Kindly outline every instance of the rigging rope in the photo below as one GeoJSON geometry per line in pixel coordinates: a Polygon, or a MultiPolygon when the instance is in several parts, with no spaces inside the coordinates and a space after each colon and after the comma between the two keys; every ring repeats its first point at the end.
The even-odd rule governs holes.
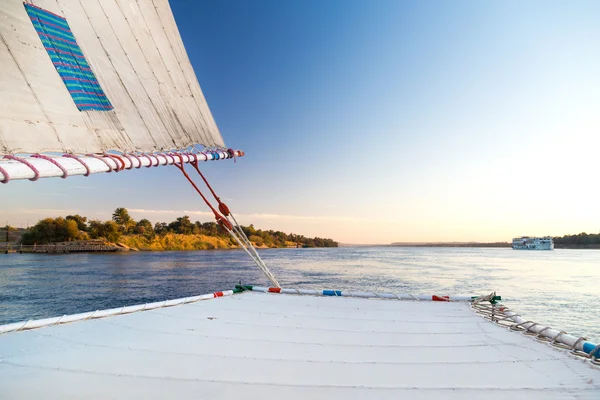
{"type": "Polygon", "coordinates": [[[180,153],[170,154],[179,158],[179,163],[175,162],[173,163],[182,173],[213,213],[218,224],[233,237],[236,242],[240,245],[252,259],[275,287],[281,287],[273,274],[269,270],[258,254],[256,250],[251,243],[235,219],[235,227],[227,217],[232,214],[226,205],[222,203],[210,185],[197,166],[198,162],[194,154],[188,154],[186,155],[194,160],[190,162],[202,178],[219,204],[219,213],[208,200],[190,177],[185,170],[185,165],[183,157],[180,153]]]}
{"type": "Polygon", "coordinates": [[[245,243],[249,250],[253,253],[255,258],[262,264],[262,269],[268,271],[268,268],[243,230],[226,204],[222,202],[199,168],[199,164],[197,159],[192,153],[187,155],[195,157],[190,163],[201,177],[219,205],[219,211],[226,217],[241,240],[245,243]]]}

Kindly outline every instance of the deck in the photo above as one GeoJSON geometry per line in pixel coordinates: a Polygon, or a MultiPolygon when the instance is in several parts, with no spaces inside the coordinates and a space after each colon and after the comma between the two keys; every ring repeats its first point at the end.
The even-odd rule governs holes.
{"type": "Polygon", "coordinates": [[[0,387],[3,398],[88,399],[123,398],[158,399],[166,398],[189,399],[253,399],[273,397],[288,399],[421,399],[597,399],[600,392],[600,369],[561,350],[487,321],[473,312],[468,302],[437,302],[307,296],[250,292],[170,307],[0,335],[0,387]]]}

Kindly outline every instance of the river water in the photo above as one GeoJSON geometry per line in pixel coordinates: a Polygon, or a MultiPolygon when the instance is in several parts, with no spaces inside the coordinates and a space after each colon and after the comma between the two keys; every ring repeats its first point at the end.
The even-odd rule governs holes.
{"type": "MultiPolygon", "coordinates": [[[[517,251],[510,249],[447,248],[351,247],[322,249],[276,249],[260,250],[261,256],[284,287],[299,288],[365,290],[396,293],[474,295],[495,292],[503,297],[503,303],[525,318],[600,342],[600,250],[517,251]]],[[[42,254],[18,254],[0,255],[0,324],[35,318],[41,318],[189,296],[233,288],[236,283],[267,285],[259,270],[241,250],[186,252],[46,255],[42,254]]]]}

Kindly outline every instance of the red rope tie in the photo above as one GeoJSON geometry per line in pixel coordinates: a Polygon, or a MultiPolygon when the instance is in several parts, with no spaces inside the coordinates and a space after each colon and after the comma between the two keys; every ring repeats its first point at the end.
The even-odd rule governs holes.
{"type": "Polygon", "coordinates": [[[54,159],[50,157],[40,154],[35,154],[30,157],[43,159],[47,161],[48,161],[58,167],[63,173],[62,177],[60,178],[64,179],[68,177],[68,172],[64,166],[63,166],[54,159]]]}
{"type": "Polygon", "coordinates": [[[152,166],[155,167],[159,166],[160,162],[160,161],[156,155],[154,154],[149,154],[149,157],[152,158],[153,156],[155,160],[156,158],[156,165],[153,164],[152,166]]]}
{"type": "Polygon", "coordinates": [[[231,231],[233,230],[233,226],[226,218],[221,215],[217,215],[219,214],[215,215],[217,222],[221,227],[227,230],[231,231]]]}
{"type": "Polygon", "coordinates": [[[165,160],[165,165],[169,165],[169,157],[171,157],[173,163],[174,162],[175,162],[174,158],[168,153],[159,153],[158,155],[163,157],[165,160]]]}
{"type": "Polygon", "coordinates": [[[191,163],[198,162],[198,158],[196,154],[188,152],[186,152],[183,154],[188,156],[189,163],[191,163]]]}
{"type": "Polygon", "coordinates": [[[125,169],[125,164],[124,160],[120,157],[116,155],[111,154],[104,152],[102,156],[107,157],[115,161],[116,166],[115,172],[119,172],[125,169]],[[119,165],[120,163],[120,167],[119,165]]]}
{"type": "MultiPolygon", "coordinates": [[[[169,156],[171,160],[171,164],[174,164],[175,163],[175,159],[173,155],[171,154],[173,153],[166,153],[164,154],[167,159],[169,156]]],[[[169,163],[167,160],[167,164],[169,163]]]]}
{"type": "MultiPolygon", "coordinates": [[[[137,169],[141,168],[142,164],[141,160],[136,154],[132,153],[131,153],[128,155],[134,158],[138,161],[138,166],[136,166],[136,170],[137,169]]],[[[133,167],[133,162],[132,165],[133,167]]]]}
{"type": "Polygon", "coordinates": [[[228,216],[230,215],[230,211],[225,203],[223,203],[212,188],[208,181],[207,180],[199,169],[197,161],[190,161],[190,164],[194,167],[205,183],[209,189],[215,199],[219,204],[219,210],[223,215],[228,216]]]}
{"type": "Polygon", "coordinates": [[[122,153],[122,157],[124,157],[128,159],[130,166],[125,168],[125,169],[130,170],[133,168],[133,164],[132,159],[128,154],[124,153],[122,153]]]}
{"type": "Polygon", "coordinates": [[[109,169],[107,172],[111,173],[114,169],[104,158],[95,154],[92,154],[90,153],[85,155],[96,159],[97,159],[105,164],[109,169]]]}
{"type": "Polygon", "coordinates": [[[77,161],[82,164],[85,168],[86,169],[86,173],[83,175],[86,177],[90,175],[91,171],[89,167],[85,161],[78,157],[72,154],[63,154],[63,157],[70,158],[71,158],[77,161]]]}
{"type": "MultiPolygon", "coordinates": [[[[23,158],[18,157],[11,155],[5,155],[4,158],[7,159],[14,160],[22,163],[29,167],[34,173],[34,177],[29,179],[31,181],[37,181],[39,178],[39,172],[36,167],[31,164],[30,162],[23,158]]],[[[5,183],[9,182],[5,179],[5,183]]],[[[8,174],[4,176],[8,177],[8,174]]]]}
{"type": "Polygon", "coordinates": [[[181,163],[173,163],[179,169],[201,197],[209,208],[210,208],[213,213],[218,224],[225,229],[229,230],[229,231],[233,230],[233,227],[229,221],[224,217],[218,213],[216,209],[212,206],[197,186],[185,171],[183,157],[180,153],[176,153],[173,155],[178,157],[181,163]]]}
{"type": "Polygon", "coordinates": [[[121,170],[127,169],[126,168],[126,164],[123,159],[123,156],[121,155],[111,155],[111,157],[115,158],[119,161],[121,162],[121,170]]]}
{"type": "Polygon", "coordinates": [[[230,148],[228,149],[227,150],[228,155],[229,153],[229,158],[233,158],[234,159],[234,163],[236,163],[237,162],[236,157],[235,151],[231,148],[230,148]]]}

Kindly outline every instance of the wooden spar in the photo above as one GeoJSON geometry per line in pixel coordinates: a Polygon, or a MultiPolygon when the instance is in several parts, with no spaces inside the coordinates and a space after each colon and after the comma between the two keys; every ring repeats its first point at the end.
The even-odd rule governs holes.
{"type": "MultiPolygon", "coordinates": [[[[167,153],[156,153],[154,154],[145,154],[125,155],[113,154],[101,156],[82,156],[74,158],[62,157],[52,157],[52,159],[68,171],[68,175],[86,175],[87,171],[84,165],[87,165],[91,174],[135,168],[157,166],[172,165],[177,160],[171,155],[167,153]]],[[[36,173],[31,167],[17,160],[0,159],[0,182],[6,183],[10,180],[35,179],[36,173]],[[4,176],[5,172],[9,177],[4,176]]],[[[26,157],[26,159],[39,173],[38,178],[63,177],[64,173],[57,165],[43,158],[26,157]]],[[[221,160],[233,158],[231,154],[226,151],[215,151],[213,152],[195,154],[189,153],[180,153],[184,162],[221,160]]],[[[233,151],[235,157],[243,156],[244,152],[237,150],[233,151]]]]}

